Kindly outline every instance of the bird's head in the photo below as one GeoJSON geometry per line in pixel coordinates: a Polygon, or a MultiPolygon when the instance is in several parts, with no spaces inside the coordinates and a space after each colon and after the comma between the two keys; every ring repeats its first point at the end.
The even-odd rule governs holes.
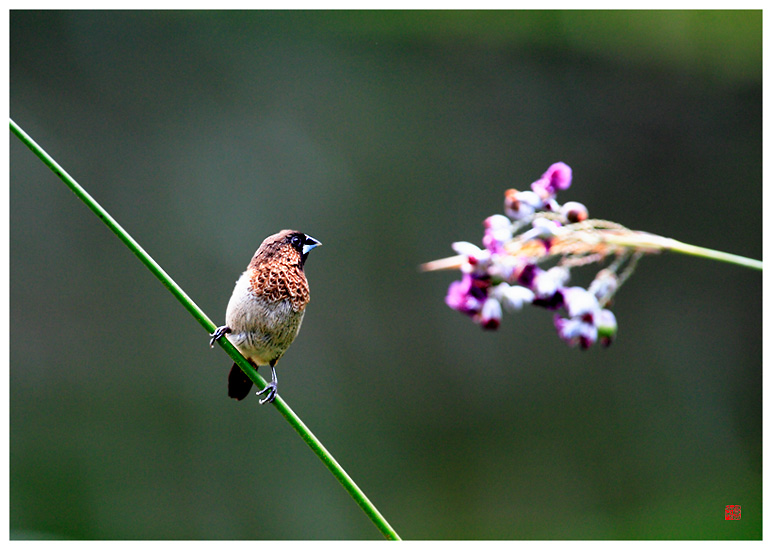
{"type": "Polygon", "coordinates": [[[259,263],[273,261],[283,261],[292,264],[298,265],[302,268],[309,253],[312,249],[322,244],[321,242],[310,236],[298,231],[292,230],[283,230],[280,232],[270,236],[265,239],[255,254],[252,263],[256,265],[259,263]]]}

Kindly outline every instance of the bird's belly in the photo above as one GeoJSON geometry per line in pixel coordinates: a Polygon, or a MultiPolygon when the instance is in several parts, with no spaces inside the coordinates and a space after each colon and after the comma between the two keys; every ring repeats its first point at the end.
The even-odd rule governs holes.
{"type": "Polygon", "coordinates": [[[231,330],[227,337],[232,344],[238,348],[241,353],[258,365],[266,365],[280,358],[296,337],[300,328],[304,314],[304,310],[294,311],[289,300],[270,303],[262,303],[258,299],[245,308],[235,308],[226,314],[226,321],[231,330]]]}

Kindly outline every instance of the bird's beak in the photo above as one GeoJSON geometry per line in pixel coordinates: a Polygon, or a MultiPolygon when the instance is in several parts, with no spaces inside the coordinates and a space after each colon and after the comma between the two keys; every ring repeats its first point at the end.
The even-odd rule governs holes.
{"type": "Polygon", "coordinates": [[[306,235],[304,242],[302,253],[304,257],[314,248],[322,245],[322,243],[310,236],[306,235]]]}

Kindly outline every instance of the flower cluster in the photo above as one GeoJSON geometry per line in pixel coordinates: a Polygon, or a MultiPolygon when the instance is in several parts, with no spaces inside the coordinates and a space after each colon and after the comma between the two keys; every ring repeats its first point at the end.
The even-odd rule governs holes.
{"type": "MultiPolygon", "coordinates": [[[[482,248],[468,242],[457,242],[452,245],[460,260],[461,280],[451,283],[445,299],[448,306],[467,315],[484,329],[496,329],[500,324],[503,310],[517,311],[527,303],[554,311],[554,324],[560,337],[569,344],[587,348],[597,341],[608,346],[617,332],[615,315],[605,307],[623,279],[615,272],[630,256],[591,236],[598,225],[592,225],[585,206],[576,202],[557,203],[556,193],[571,187],[572,169],[560,161],[554,164],[525,191],[510,189],[505,192],[504,214],[492,215],[485,220],[482,248]],[[571,267],[602,261],[611,254],[619,259],[613,265],[600,271],[587,289],[569,285],[571,267]],[[556,257],[558,261],[550,267],[538,265],[556,257]]],[[[599,222],[609,228],[608,222],[599,222]]]]}

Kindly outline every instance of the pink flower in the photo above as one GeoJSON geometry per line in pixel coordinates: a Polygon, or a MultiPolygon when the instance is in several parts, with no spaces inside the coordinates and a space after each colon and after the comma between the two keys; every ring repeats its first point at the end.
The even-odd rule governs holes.
{"type": "Polygon", "coordinates": [[[574,201],[560,205],[556,199],[557,192],[569,188],[572,182],[572,169],[562,161],[552,164],[527,192],[509,188],[505,193],[504,209],[507,216],[496,214],[485,219],[482,247],[464,241],[454,242],[451,246],[460,257],[448,259],[460,268],[463,278],[450,284],[445,299],[448,306],[468,316],[484,329],[493,330],[499,327],[504,310],[517,311],[529,304],[556,312],[553,321],[560,338],[570,345],[585,349],[599,341],[607,346],[617,334],[617,324],[613,313],[603,308],[616,292],[621,281],[615,273],[618,264],[600,271],[587,289],[577,286],[568,286],[572,267],[594,263],[606,256],[603,252],[588,254],[580,246],[575,253],[569,237],[572,232],[586,230],[583,226],[573,225],[588,220],[587,207],[574,201]],[[561,255],[557,263],[548,269],[539,266],[542,260],[561,255]]]}
{"type": "Polygon", "coordinates": [[[545,200],[554,196],[560,190],[564,190],[570,187],[572,179],[572,171],[570,167],[561,161],[550,166],[540,179],[531,184],[532,190],[545,200]]]}
{"type": "Polygon", "coordinates": [[[486,249],[482,249],[471,243],[464,241],[461,241],[452,243],[452,247],[457,254],[466,256],[467,261],[462,265],[462,273],[474,273],[478,275],[482,275],[486,273],[491,260],[491,252],[486,249]]]}
{"type": "Polygon", "coordinates": [[[560,337],[570,345],[579,344],[582,349],[587,349],[599,339],[604,346],[608,346],[616,333],[617,327],[615,316],[610,310],[601,309],[594,294],[580,287],[570,287],[562,290],[563,304],[569,318],[562,318],[556,315],[554,319],[554,323],[560,337]]]}
{"type": "Polygon", "coordinates": [[[455,281],[450,284],[445,300],[446,304],[451,308],[471,316],[480,312],[487,297],[487,288],[489,284],[487,281],[481,280],[468,273],[464,273],[462,277],[461,281],[455,281]]]}
{"type": "Polygon", "coordinates": [[[566,319],[556,315],[554,318],[554,323],[560,337],[562,339],[571,346],[579,344],[582,349],[588,349],[597,339],[598,331],[595,325],[581,318],[574,318],[566,319]]]}
{"type": "Polygon", "coordinates": [[[509,219],[505,216],[497,214],[488,217],[484,222],[485,229],[485,233],[483,237],[483,244],[487,250],[493,253],[499,253],[504,252],[503,245],[512,238],[512,225],[509,219]]]}
{"type": "Polygon", "coordinates": [[[541,209],[545,206],[543,201],[538,194],[532,191],[518,191],[514,189],[510,189],[505,192],[505,202],[504,206],[505,212],[512,220],[520,220],[527,219],[533,216],[537,210],[541,209]]]}

